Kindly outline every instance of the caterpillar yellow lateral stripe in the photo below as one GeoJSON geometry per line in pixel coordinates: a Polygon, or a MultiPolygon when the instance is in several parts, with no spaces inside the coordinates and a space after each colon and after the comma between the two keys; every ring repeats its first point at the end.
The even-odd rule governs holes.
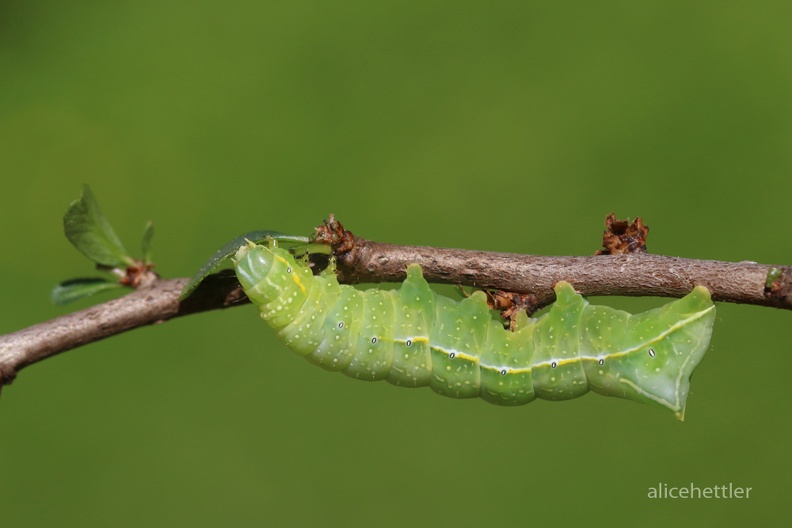
{"type": "Polygon", "coordinates": [[[260,313],[290,349],[324,368],[364,380],[386,380],[393,384],[408,387],[429,386],[434,392],[454,398],[480,398],[498,405],[521,405],[537,399],[562,400],[576,398],[589,391],[645,403],[672,411],[678,419],[683,420],[692,374],[708,348],[716,310],[705,287],[697,286],[685,297],[637,315],[604,306],[591,306],[568,282],[559,282],[555,288],[557,299],[547,314],[533,320],[523,313],[511,332],[491,317],[484,292],[478,292],[458,302],[436,294],[423,277],[420,266],[414,263],[407,268],[407,277],[399,290],[362,290],[339,284],[332,270],[316,276],[285,249],[251,244],[242,246],[235,255],[236,274],[247,296],[259,307],[260,313]]]}

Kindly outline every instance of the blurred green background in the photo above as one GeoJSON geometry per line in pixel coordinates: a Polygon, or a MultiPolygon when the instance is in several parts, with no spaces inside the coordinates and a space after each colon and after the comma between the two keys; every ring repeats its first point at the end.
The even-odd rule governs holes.
{"type": "MultiPolygon", "coordinates": [[[[690,257],[791,264],[788,198],[792,189],[792,17],[788,2],[470,2],[464,1],[294,2],[0,2],[0,154],[2,334],[91,304],[62,308],[49,305],[49,289],[62,279],[96,274],[62,235],[61,215],[88,182],[128,248],[135,248],[146,220],[155,221],[154,257],[164,277],[190,276],[216,248],[235,236],[257,228],[307,235],[331,211],[360,236],[382,241],[540,254],[591,254],[598,248],[605,215],[642,216],[650,227],[650,252],[690,257]]],[[[792,514],[788,372],[792,367],[792,314],[768,308],[720,304],[711,350],[695,374],[685,424],[650,406],[590,395],[574,401],[505,408],[357,381],[314,367],[279,344],[251,306],[199,315],[113,337],[32,366],[4,391],[0,405],[0,521],[3,526],[406,526],[526,526],[530,523],[654,526],[781,524],[792,514]],[[749,500],[650,500],[646,493],[656,484],[753,487],[749,500]]],[[[635,311],[660,304],[659,299],[616,299],[598,301],[635,311]]]]}

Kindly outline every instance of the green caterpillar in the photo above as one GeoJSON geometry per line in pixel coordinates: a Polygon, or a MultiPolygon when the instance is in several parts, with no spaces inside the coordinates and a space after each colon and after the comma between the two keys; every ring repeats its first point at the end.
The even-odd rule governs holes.
{"type": "Polygon", "coordinates": [[[430,386],[436,393],[455,398],[479,397],[496,405],[521,405],[536,399],[563,400],[578,397],[591,390],[602,395],[620,397],[668,409],[683,421],[691,375],[708,348],[715,312],[708,289],[699,286],[686,296],[656,309],[634,315],[608,307],[591,305],[566,282],[555,285],[557,300],[547,314],[533,320],[522,312],[512,333],[492,318],[483,291],[457,302],[432,292],[418,264],[409,265],[406,279],[399,290],[360,290],[338,283],[332,270],[316,276],[284,249],[251,244],[240,247],[235,256],[236,274],[245,292],[289,348],[321,367],[364,380],[386,380],[396,385],[410,387],[430,386]]]}

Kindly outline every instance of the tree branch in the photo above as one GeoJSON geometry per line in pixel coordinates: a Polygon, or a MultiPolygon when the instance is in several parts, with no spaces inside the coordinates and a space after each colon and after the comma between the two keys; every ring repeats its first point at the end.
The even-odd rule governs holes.
{"type": "Polygon", "coordinates": [[[682,297],[691,291],[696,284],[709,288],[714,300],[719,301],[792,309],[792,267],[766,265],[745,261],[736,263],[710,260],[699,260],[639,253],[615,255],[552,257],[416,246],[401,246],[379,243],[356,238],[355,248],[339,257],[337,273],[341,282],[348,283],[402,281],[405,277],[406,266],[411,263],[420,264],[428,281],[535,294],[541,307],[555,301],[553,286],[561,280],[569,281],[583,296],[606,296],[610,295],[682,297]],[[772,287],[766,285],[768,276],[774,269],[779,276],[772,287]]]}
{"type": "Polygon", "coordinates": [[[65,351],[139,327],[164,322],[175,317],[242,304],[249,302],[232,273],[226,271],[207,278],[191,296],[183,302],[178,302],[181,291],[189,279],[181,278],[168,280],[157,278],[147,281],[147,285],[123,297],[53,319],[0,337],[0,386],[11,383],[18,371],[27,366],[65,351]]]}
{"type": "MultiPolygon", "coordinates": [[[[763,265],[751,262],[732,263],[708,260],[698,260],[637,253],[631,254],[570,257],[551,257],[415,246],[401,246],[378,243],[355,237],[350,233],[342,252],[336,246],[338,279],[345,283],[376,282],[394,282],[404,280],[407,264],[419,263],[429,281],[536,294],[540,307],[554,301],[553,285],[561,280],[568,280],[584,295],[615,295],[683,297],[696,285],[704,285],[712,292],[713,300],[792,309],[792,267],[763,265]]],[[[22,368],[67,350],[142,326],[163,322],[175,317],[248,303],[232,272],[227,271],[207,278],[189,298],[182,302],[177,299],[188,279],[157,279],[127,296],[76,312],[0,337],[0,386],[10,383],[22,368]]]]}

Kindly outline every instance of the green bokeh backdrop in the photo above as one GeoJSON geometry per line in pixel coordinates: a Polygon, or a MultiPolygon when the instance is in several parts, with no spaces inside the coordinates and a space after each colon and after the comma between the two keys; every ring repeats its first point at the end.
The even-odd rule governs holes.
{"type": "MultiPolygon", "coordinates": [[[[790,264],[792,166],[792,13],[787,2],[469,2],[465,1],[295,2],[23,2],[0,2],[0,244],[2,249],[0,332],[9,332],[72,310],[48,304],[49,289],[62,279],[92,274],[89,263],[68,245],[59,225],[65,207],[88,182],[127,245],[135,248],[146,220],[155,221],[154,257],[163,276],[190,276],[217,247],[247,230],[270,229],[305,235],[331,211],[358,235],[383,241],[541,254],[590,254],[597,248],[606,213],[643,218],[650,226],[650,252],[691,257],[790,264]]],[[[503,408],[354,380],[320,370],[284,349],[250,306],[191,317],[120,335],[26,368],[0,400],[0,523],[4,526],[517,526],[586,523],[593,526],[779,525],[792,514],[788,370],[792,370],[792,314],[752,306],[720,305],[711,349],[695,376],[685,424],[647,406],[589,395],[576,401],[503,408]],[[650,500],[646,493],[656,484],[753,487],[750,500],[650,500]]],[[[659,304],[657,299],[595,299],[633,311],[659,304]]]]}

